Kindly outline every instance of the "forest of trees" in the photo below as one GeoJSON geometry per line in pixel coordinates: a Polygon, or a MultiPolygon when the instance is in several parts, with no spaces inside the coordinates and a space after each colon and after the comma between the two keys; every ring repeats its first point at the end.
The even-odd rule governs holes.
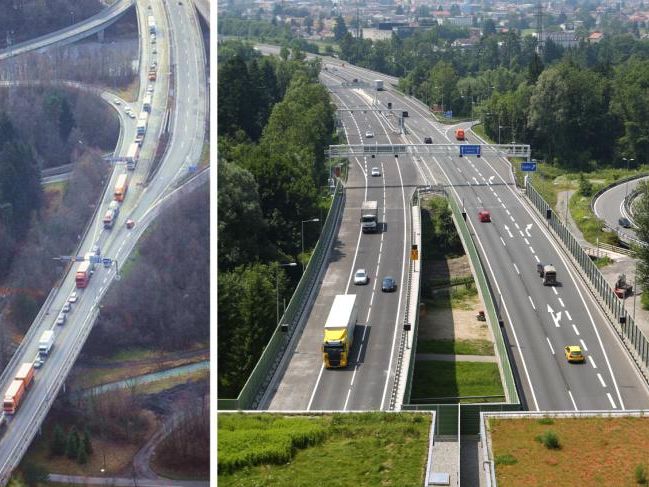
{"type": "MultiPolygon", "coordinates": [[[[254,50],[240,43],[229,42],[219,46],[218,101],[219,158],[218,171],[218,283],[219,397],[236,397],[276,327],[276,284],[280,296],[288,299],[299,276],[298,271],[285,272],[277,263],[300,262],[300,221],[319,216],[324,200],[322,196],[327,177],[324,150],[333,142],[335,109],[325,88],[318,83],[319,61],[304,61],[300,50],[283,51],[283,58],[260,57],[254,50]]],[[[305,236],[305,247],[312,246],[318,235],[305,236]]]]}
{"type": "Polygon", "coordinates": [[[94,15],[104,7],[100,0],[0,0],[0,49],[6,48],[8,39],[13,44],[27,40],[60,29],[94,15]]]}
{"type": "Polygon", "coordinates": [[[110,355],[126,347],[146,347],[164,350],[183,350],[196,343],[208,341],[209,335],[209,269],[210,265],[209,206],[209,188],[205,187],[183,196],[159,216],[151,231],[143,238],[138,248],[137,259],[126,263],[119,262],[123,275],[120,285],[111,287],[103,301],[103,308],[83,350],[85,356],[100,357],[110,355]]]}
{"type": "Polygon", "coordinates": [[[522,37],[515,29],[505,33],[487,32],[473,50],[451,47],[454,40],[468,36],[468,31],[455,27],[435,26],[404,40],[394,35],[391,40],[377,41],[353,38],[348,33],[340,39],[341,58],[374,70],[401,77],[400,89],[416,96],[431,106],[443,106],[444,110],[452,110],[455,116],[473,116],[482,120],[488,135],[497,141],[500,125],[502,142],[514,141],[532,144],[534,157],[573,170],[586,170],[596,166],[621,164],[622,157],[632,158],[639,164],[647,161],[649,118],[646,110],[649,100],[646,82],[649,71],[649,40],[638,40],[628,33],[607,36],[598,44],[583,43],[573,49],[564,49],[548,40],[542,57],[536,54],[536,40],[531,36],[522,37]]]}

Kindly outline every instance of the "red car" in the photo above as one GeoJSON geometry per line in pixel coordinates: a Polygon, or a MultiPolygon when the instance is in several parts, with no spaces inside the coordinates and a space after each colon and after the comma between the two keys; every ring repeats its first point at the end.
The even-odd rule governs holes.
{"type": "Polygon", "coordinates": [[[491,222],[491,219],[489,211],[483,210],[484,211],[480,211],[478,215],[479,217],[480,222],[491,222]]]}

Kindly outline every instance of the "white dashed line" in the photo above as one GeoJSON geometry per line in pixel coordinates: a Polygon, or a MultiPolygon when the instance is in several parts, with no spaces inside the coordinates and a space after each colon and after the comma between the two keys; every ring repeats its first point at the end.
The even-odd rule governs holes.
{"type": "Polygon", "coordinates": [[[575,410],[578,410],[578,408],[575,401],[573,396],[570,390],[568,390],[568,393],[572,402],[573,406],[575,410]]]}
{"type": "Polygon", "coordinates": [[[580,341],[580,342],[584,351],[588,351],[588,349],[585,343],[581,338],[580,341]]]}
{"type": "Polygon", "coordinates": [[[506,244],[502,237],[500,237],[501,243],[502,241],[503,246],[506,246],[506,244]]]}
{"type": "Polygon", "coordinates": [[[565,305],[562,299],[563,298],[558,298],[558,300],[563,308],[564,306],[565,308],[565,305]]]}
{"type": "Polygon", "coordinates": [[[518,275],[519,274],[520,276],[520,272],[516,264],[514,262],[513,265],[518,275]]]}
{"type": "Polygon", "coordinates": [[[99,288],[99,293],[101,293],[103,291],[104,287],[103,286],[99,288]]]}
{"type": "Polygon", "coordinates": [[[607,396],[613,409],[617,409],[617,407],[610,393],[607,393],[607,396]]]}
{"type": "Polygon", "coordinates": [[[553,355],[555,355],[555,352],[548,337],[546,337],[547,342],[553,355]]]}
{"type": "Polygon", "coordinates": [[[514,217],[510,215],[510,220],[513,222],[515,222],[515,218],[514,217]]]}
{"type": "Polygon", "coordinates": [[[534,310],[536,310],[536,308],[532,299],[531,296],[528,296],[528,298],[534,310]]]}
{"type": "Polygon", "coordinates": [[[523,233],[524,232],[519,230],[519,232],[522,238],[523,237],[526,235],[523,233]]]}
{"type": "Polygon", "coordinates": [[[529,246],[529,242],[527,238],[524,238],[524,240],[525,244],[529,246]]]}
{"type": "Polygon", "coordinates": [[[557,294],[558,296],[558,292],[556,288],[554,287],[552,287],[552,289],[556,296],[557,294]]]}
{"type": "Polygon", "coordinates": [[[593,358],[591,357],[593,356],[590,356],[588,357],[591,364],[594,369],[597,369],[597,366],[593,358]]]}
{"type": "Polygon", "coordinates": [[[520,230],[520,225],[519,227],[518,223],[515,223],[515,227],[520,230]]]}
{"type": "Polygon", "coordinates": [[[529,250],[530,250],[532,254],[535,254],[535,252],[532,246],[529,246],[529,250]]]}
{"type": "Polygon", "coordinates": [[[580,336],[579,330],[577,328],[575,324],[572,325],[572,326],[577,336],[580,336]]]}
{"type": "Polygon", "coordinates": [[[602,387],[606,388],[606,385],[600,373],[597,373],[597,376],[602,386],[602,387]]]}
{"type": "Polygon", "coordinates": [[[571,315],[570,315],[569,311],[566,310],[565,313],[569,320],[572,321],[571,315]]]}
{"type": "Polygon", "coordinates": [[[540,263],[540,258],[539,260],[538,256],[534,255],[535,259],[536,259],[537,263],[540,263]]]}

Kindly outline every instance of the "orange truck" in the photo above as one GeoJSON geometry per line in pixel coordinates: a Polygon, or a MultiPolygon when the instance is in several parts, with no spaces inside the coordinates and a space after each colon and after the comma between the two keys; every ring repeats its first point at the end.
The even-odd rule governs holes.
{"type": "Polygon", "coordinates": [[[20,367],[14,379],[6,392],[3,404],[3,409],[6,414],[15,414],[23,398],[26,391],[32,383],[34,379],[34,368],[32,363],[23,363],[20,367]]]}
{"type": "Polygon", "coordinates": [[[84,261],[79,264],[75,276],[76,288],[83,288],[87,287],[89,281],[91,276],[91,265],[89,261],[84,261]]]}
{"type": "Polygon", "coordinates": [[[114,199],[117,201],[123,201],[128,188],[127,180],[128,176],[127,174],[121,174],[118,178],[115,186],[114,193],[114,199]]]}
{"type": "Polygon", "coordinates": [[[456,141],[457,140],[465,140],[465,134],[464,129],[460,128],[457,128],[455,132],[456,141]]]}

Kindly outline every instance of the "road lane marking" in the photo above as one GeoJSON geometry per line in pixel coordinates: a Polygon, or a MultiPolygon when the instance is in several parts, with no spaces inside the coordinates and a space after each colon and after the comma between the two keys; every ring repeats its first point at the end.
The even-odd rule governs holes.
{"type": "Polygon", "coordinates": [[[571,322],[572,320],[571,316],[569,312],[569,311],[565,310],[567,311],[565,311],[566,315],[571,322]]]}
{"type": "Polygon", "coordinates": [[[525,236],[523,232],[519,230],[519,232],[522,238],[523,237],[525,236]]]}
{"type": "Polygon", "coordinates": [[[558,292],[556,288],[554,287],[552,287],[552,289],[556,296],[557,294],[558,296],[558,292]]]}
{"type": "Polygon", "coordinates": [[[526,225],[525,231],[527,234],[527,236],[531,237],[530,231],[528,231],[532,228],[533,224],[530,224],[526,225]]]}
{"type": "Polygon", "coordinates": [[[504,225],[504,227],[510,238],[513,238],[513,236],[508,226],[506,225],[504,225]]]}
{"type": "Polygon", "coordinates": [[[515,218],[514,217],[510,215],[510,220],[513,222],[515,222],[515,218]]]}
{"type": "Polygon", "coordinates": [[[518,223],[515,223],[515,225],[516,229],[520,230],[520,225],[519,227],[518,223]]]}
{"type": "Polygon", "coordinates": [[[617,407],[610,393],[608,392],[607,391],[607,396],[613,409],[617,409],[617,407]]]}
{"type": "Polygon", "coordinates": [[[526,238],[524,238],[524,240],[525,244],[529,246],[529,240],[526,238]]]}
{"type": "Polygon", "coordinates": [[[597,376],[602,386],[602,387],[606,388],[606,385],[600,373],[597,373],[597,376]]]}
{"type": "Polygon", "coordinates": [[[528,295],[528,298],[534,310],[536,310],[536,308],[532,299],[531,296],[528,295]]]}
{"type": "Polygon", "coordinates": [[[535,254],[535,252],[532,246],[529,246],[529,250],[530,250],[532,254],[535,254]]]}
{"type": "Polygon", "coordinates": [[[594,369],[597,369],[597,366],[593,358],[589,355],[588,357],[591,364],[594,369]]]}
{"type": "Polygon", "coordinates": [[[588,349],[585,343],[581,338],[580,341],[580,342],[584,351],[588,351],[588,349]]]}
{"type": "Polygon", "coordinates": [[[513,265],[518,275],[520,275],[520,272],[516,264],[517,263],[513,263],[513,265]]]}
{"type": "Polygon", "coordinates": [[[504,247],[505,246],[506,246],[505,242],[502,237],[499,237],[504,247]]]}
{"type": "Polygon", "coordinates": [[[548,337],[546,337],[547,342],[550,348],[552,355],[555,355],[555,352],[548,337]]]}
{"type": "Polygon", "coordinates": [[[540,258],[539,260],[538,256],[534,255],[535,259],[536,259],[537,263],[540,263],[540,258]]]}
{"type": "Polygon", "coordinates": [[[563,298],[558,298],[558,300],[563,308],[564,306],[565,308],[565,304],[562,299],[563,298]]]}
{"type": "Polygon", "coordinates": [[[572,402],[573,406],[576,411],[578,410],[578,408],[575,401],[573,396],[570,390],[568,390],[568,393],[572,402]]]}
{"type": "Polygon", "coordinates": [[[575,324],[572,324],[572,326],[577,336],[580,336],[579,330],[577,328],[575,324]]]}

